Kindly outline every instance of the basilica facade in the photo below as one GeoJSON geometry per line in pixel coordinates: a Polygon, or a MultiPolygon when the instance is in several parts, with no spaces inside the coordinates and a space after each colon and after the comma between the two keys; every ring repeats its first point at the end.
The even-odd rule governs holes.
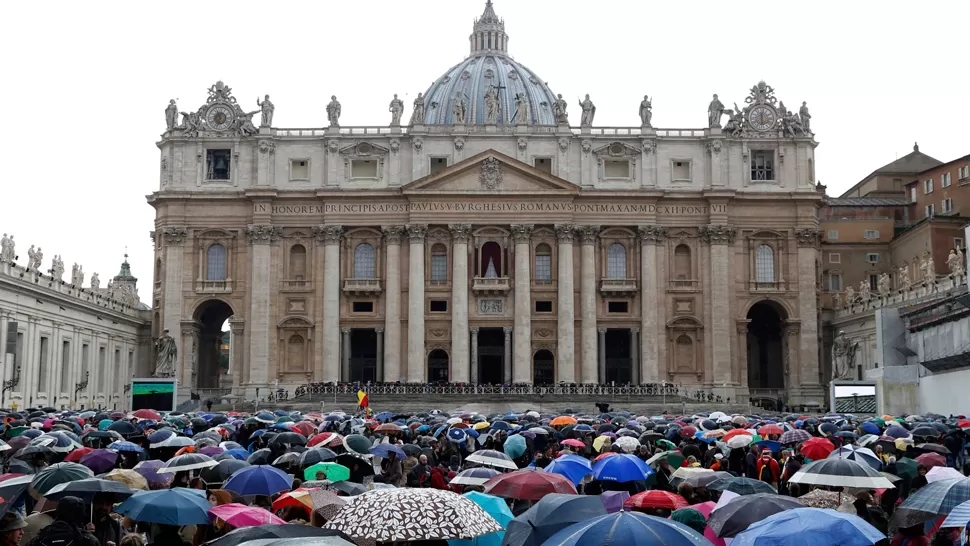
{"type": "Polygon", "coordinates": [[[726,398],[784,397],[793,404],[823,400],[818,347],[819,193],[814,178],[814,137],[806,104],[792,114],[764,81],[734,96],[744,107],[726,108],[716,94],[706,110],[699,104],[700,129],[653,128],[651,97],[631,97],[631,127],[597,127],[593,100],[569,106],[532,71],[509,56],[504,24],[489,1],[472,28],[467,58],[443,74],[409,106],[393,96],[387,127],[349,126],[335,95],[326,107],[329,127],[292,129],[273,127],[275,106],[267,95],[255,113],[242,110],[227,84],[216,82],[197,111],[181,112],[173,100],[166,112],[167,128],[160,141],[160,188],[147,198],[156,211],[153,336],[171,335],[179,344],[175,373],[184,390],[231,384],[238,394],[316,382],[438,382],[492,384],[675,384],[702,388],[726,398]],[[228,373],[219,364],[222,325],[227,319],[231,331],[228,373]]]}

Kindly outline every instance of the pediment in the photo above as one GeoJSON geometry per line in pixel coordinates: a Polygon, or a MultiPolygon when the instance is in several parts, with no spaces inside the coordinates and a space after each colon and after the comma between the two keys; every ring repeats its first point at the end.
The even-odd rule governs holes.
{"type": "Polygon", "coordinates": [[[379,156],[388,155],[389,149],[374,143],[367,141],[357,141],[359,142],[344,147],[339,150],[340,154],[345,156],[366,157],[379,156]]]}
{"type": "Polygon", "coordinates": [[[635,157],[641,155],[641,149],[623,142],[616,141],[605,145],[592,150],[594,154],[598,156],[621,157],[635,157]]]}
{"type": "Polygon", "coordinates": [[[414,181],[402,188],[404,194],[421,194],[425,193],[448,194],[493,194],[574,195],[578,194],[579,188],[571,183],[493,150],[488,150],[467,159],[441,171],[414,181]]]}

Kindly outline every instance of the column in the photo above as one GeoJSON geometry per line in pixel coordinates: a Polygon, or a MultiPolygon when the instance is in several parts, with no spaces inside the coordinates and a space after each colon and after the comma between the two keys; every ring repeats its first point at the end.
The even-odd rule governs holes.
{"type": "Polygon", "coordinates": [[[822,395],[819,361],[819,335],[817,319],[817,303],[814,291],[808,289],[816,284],[815,262],[819,251],[821,232],[814,228],[795,230],[798,246],[798,279],[799,293],[798,310],[800,321],[799,335],[797,341],[800,352],[797,373],[798,380],[797,387],[814,391],[803,393],[808,400],[822,395]]]}
{"type": "MultiPolygon", "coordinates": [[[[183,245],[188,236],[187,228],[183,227],[166,227],[161,230],[160,239],[163,245],[163,254],[162,321],[161,329],[163,334],[167,331],[170,336],[177,339],[181,327],[182,309],[183,245]]],[[[180,371],[189,361],[184,353],[179,351],[176,358],[175,369],[180,371]]],[[[73,396],[74,387],[73,383],[67,391],[73,396]]],[[[150,371],[154,371],[154,362],[150,367],[150,371]]],[[[75,379],[75,383],[84,379],[75,379]]]]}
{"type": "Polygon", "coordinates": [[[379,327],[375,328],[376,336],[376,360],[375,381],[379,383],[384,381],[384,328],[379,327]]]}
{"type": "Polygon", "coordinates": [[[450,228],[452,239],[452,314],[451,381],[458,383],[469,383],[469,333],[468,318],[469,312],[468,289],[468,243],[471,237],[471,224],[450,224],[450,228]]]}
{"type": "Polygon", "coordinates": [[[596,383],[604,384],[606,381],[606,342],[605,337],[607,330],[606,328],[600,328],[597,330],[598,334],[598,377],[596,383]]]}
{"type": "Polygon", "coordinates": [[[244,346],[245,342],[244,337],[244,319],[234,317],[229,320],[230,334],[230,372],[232,376],[233,386],[233,394],[242,395],[243,393],[237,392],[239,388],[243,383],[244,353],[244,346]]]}
{"type": "Polygon", "coordinates": [[[532,357],[531,336],[531,235],[534,226],[530,224],[514,224],[510,226],[515,246],[514,312],[513,383],[531,383],[531,361],[532,357]]]}
{"type": "Polygon", "coordinates": [[[641,362],[639,370],[639,376],[644,383],[657,383],[660,379],[659,347],[662,341],[658,337],[659,328],[657,308],[665,304],[658,299],[658,293],[662,293],[662,289],[658,286],[657,273],[657,245],[663,242],[667,231],[665,227],[654,225],[642,225],[637,227],[641,243],[641,352],[641,362]]]}
{"type": "Polygon", "coordinates": [[[512,352],[511,335],[513,331],[513,327],[503,327],[504,339],[504,353],[503,364],[504,368],[503,379],[503,383],[509,384],[512,383],[512,352]]]}
{"type": "Polygon", "coordinates": [[[351,328],[340,328],[341,336],[342,363],[340,380],[344,382],[351,382],[351,328]]]}
{"type": "Polygon", "coordinates": [[[747,347],[748,325],[751,320],[743,319],[736,320],[737,339],[736,348],[738,366],[737,373],[737,382],[742,388],[746,388],[748,384],[747,351],[747,347]]]}
{"type": "Polygon", "coordinates": [[[631,365],[631,382],[634,386],[640,384],[639,346],[638,341],[640,330],[639,328],[632,328],[630,331],[630,343],[631,365]]]}
{"type": "Polygon", "coordinates": [[[340,247],[342,239],[343,229],[341,225],[323,225],[316,228],[316,236],[324,242],[323,322],[321,336],[323,347],[323,376],[319,379],[325,382],[340,381],[340,340],[339,336],[340,300],[340,247]]]}
{"type": "Polygon", "coordinates": [[[269,350],[273,328],[270,323],[270,294],[272,259],[271,244],[277,242],[282,233],[282,228],[267,224],[259,225],[249,224],[246,230],[251,252],[250,311],[248,318],[250,322],[250,383],[254,383],[256,387],[268,385],[269,379],[268,374],[269,366],[269,350]]]}
{"type": "Polygon", "coordinates": [[[401,262],[400,256],[401,241],[404,230],[404,226],[386,225],[382,227],[386,249],[385,298],[385,326],[386,338],[384,344],[383,362],[384,366],[383,380],[389,382],[398,382],[404,379],[401,373],[401,262]]]}
{"type": "Polygon", "coordinates": [[[577,226],[577,232],[581,239],[581,383],[598,383],[598,371],[596,316],[596,288],[597,270],[595,264],[595,244],[599,230],[599,226],[577,226]]]}
{"type": "Polygon", "coordinates": [[[558,315],[557,320],[557,376],[559,382],[575,383],[574,296],[573,269],[573,241],[575,226],[567,224],[556,224],[555,229],[558,241],[557,296],[558,315]]]}
{"type": "Polygon", "coordinates": [[[425,319],[424,315],[425,297],[425,257],[424,244],[428,226],[424,224],[409,224],[406,228],[409,240],[409,300],[408,323],[408,350],[407,373],[408,382],[425,382],[427,376],[425,358],[425,319]]]}
{"type": "Polygon", "coordinates": [[[479,327],[472,327],[470,330],[471,356],[470,354],[471,362],[471,375],[470,382],[477,384],[479,380],[478,351],[478,339],[479,327]]]}
{"type": "Polygon", "coordinates": [[[711,224],[701,228],[701,238],[710,245],[711,313],[712,365],[713,377],[706,378],[719,386],[730,382],[732,374],[731,344],[731,318],[729,285],[730,280],[729,253],[737,232],[732,226],[711,224]]]}

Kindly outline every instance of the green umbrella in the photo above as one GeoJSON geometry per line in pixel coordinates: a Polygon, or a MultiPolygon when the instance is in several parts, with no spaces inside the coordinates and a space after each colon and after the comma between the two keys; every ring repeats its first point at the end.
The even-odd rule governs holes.
{"type": "Polygon", "coordinates": [[[886,424],[885,420],[881,418],[874,418],[870,420],[876,423],[882,428],[884,428],[886,424]]]}
{"type": "Polygon", "coordinates": [[[12,438],[20,436],[24,432],[29,429],[29,427],[23,426],[18,426],[10,429],[6,433],[8,438],[12,438]]]}
{"type": "Polygon", "coordinates": [[[359,454],[369,454],[369,451],[372,446],[371,441],[364,436],[359,434],[353,434],[346,436],[343,440],[343,446],[349,451],[355,452],[359,454]]]}
{"type": "Polygon", "coordinates": [[[912,478],[916,476],[918,472],[917,473],[918,462],[909,458],[903,457],[896,460],[896,475],[902,478],[912,478]]]}
{"type": "Polygon", "coordinates": [[[34,476],[29,489],[32,496],[36,499],[44,496],[51,489],[55,486],[60,484],[94,477],[94,473],[87,467],[76,463],[68,462],[62,462],[44,468],[34,476]]]}
{"type": "Polygon", "coordinates": [[[707,522],[703,514],[697,509],[687,507],[676,510],[671,514],[670,519],[686,525],[701,534],[703,534],[707,524],[707,522]]]}
{"type": "Polygon", "coordinates": [[[676,445],[672,442],[665,439],[661,439],[656,442],[658,446],[660,446],[665,448],[669,450],[673,450],[676,449],[676,445]]]}
{"type": "Polygon", "coordinates": [[[331,462],[320,462],[309,467],[304,470],[304,480],[317,480],[316,475],[318,471],[323,471],[326,475],[326,479],[334,482],[350,479],[350,471],[346,466],[331,462]]]}
{"type": "Polygon", "coordinates": [[[287,423],[294,422],[294,418],[287,416],[279,416],[281,417],[277,418],[276,423],[287,423]]]}

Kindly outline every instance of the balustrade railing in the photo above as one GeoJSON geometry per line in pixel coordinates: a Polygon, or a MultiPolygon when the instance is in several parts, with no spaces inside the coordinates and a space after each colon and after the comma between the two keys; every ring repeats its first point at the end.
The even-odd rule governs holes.
{"type": "Polygon", "coordinates": [[[473,384],[434,384],[414,383],[372,384],[364,386],[354,383],[341,384],[327,383],[311,383],[296,387],[293,400],[307,400],[316,395],[354,395],[363,387],[371,396],[388,395],[506,395],[573,396],[641,396],[672,397],[671,402],[679,400],[721,402],[720,397],[701,390],[691,390],[676,384],[653,383],[638,385],[584,384],[556,385],[533,385],[527,384],[505,385],[473,384]]]}
{"type": "MultiPolygon", "coordinates": [[[[366,135],[445,134],[538,134],[553,134],[561,131],[559,126],[533,125],[526,126],[512,125],[427,125],[415,127],[401,126],[397,127],[383,126],[345,126],[326,128],[272,128],[273,136],[288,138],[320,138],[329,135],[355,136],[366,135]]],[[[682,129],[678,128],[645,130],[641,127],[569,127],[568,131],[575,135],[610,136],[641,136],[653,134],[659,137],[690,138],[702,138],[707,136],[707,129],[682,129]]]]}

